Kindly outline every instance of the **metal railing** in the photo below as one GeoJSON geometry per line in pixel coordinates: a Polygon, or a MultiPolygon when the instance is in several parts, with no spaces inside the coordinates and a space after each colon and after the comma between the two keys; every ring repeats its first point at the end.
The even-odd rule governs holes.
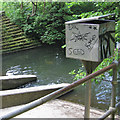
{"type": "Polygon", "coordinates": [[[110,107],[108,111],[102,116],[97,120],[103,120],[109,116],[110,115],[112,115],[111,118],[114,119],[113,114],[114,116],[118,108],[119,110],[120,108],[119,109],[120,106],[120,102],[119,102],[114,106],[116,107],[110,107]]]}
{"type": "MultiPolygon", "coordinates": [[[[16,110],[9,113],[0,117],[1,120],[7,120],[14,117],[27,111],[36,107],[45,103],[62,95],[70,91],[80,85],[98,76],[111,69],[113,69],[113,73],[112,88],[112,93],[111,108],[107,111],[108,112],[99,119],[102,120],[104,119],[111,114],[112,118],[114,119],[115,112],[118,107],[114,105],[117,103],[115,103],[116,99],[115,101],[116,95],[116,91],[117,75],[117,67],[120,62],[119,60],[119,62],[115,62],[112,64],[98,71],[88,75],[83,78],[76,81],[65,87],[55,91],[56,92],[53,92],[39,99],[29,103],[20,108],[16,109],[16,110]]],[[[120,106],[120,102],[118,105],[120,106]]]]}

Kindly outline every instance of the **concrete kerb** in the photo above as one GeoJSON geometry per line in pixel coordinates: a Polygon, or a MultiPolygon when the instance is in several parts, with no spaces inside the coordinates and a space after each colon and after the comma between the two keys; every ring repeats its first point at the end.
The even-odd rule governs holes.
{"type": "Polygon", "coordinates": [[[36,75],[11,75],[9,76],[0,76],[0,81],[1,85],[0,83],[0,88],[2,88],[4,90],[16,88],[27,83],[37,80],[37,79],[36,75]]]}
{"type": "Polygon", "coordinates": [[[66,86],[70,84],[66,83],[63,83],[61,84],[45,85],[40,86],[36,87],[24,88],[18,89],[8,90],[0,91],[0,98],[3,102],[2,103],[2,108],[5,108],[19,105],[26,104],[33,101],[38,99],[46,95],[52,93],[50,92],[54,92],[54,91],[66,86]]]}

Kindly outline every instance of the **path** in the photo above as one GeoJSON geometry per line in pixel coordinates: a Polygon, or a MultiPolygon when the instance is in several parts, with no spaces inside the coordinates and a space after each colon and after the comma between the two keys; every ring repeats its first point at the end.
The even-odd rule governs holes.
{"type": "MultiPolygon", "coordinates": [[[[83,118],[84,114],[84,106],[82,105],[77,104],[66,101],[61,100],[57,99],[55,100],[53,100],[46,103],[29,111],[18,116],[15,118],[83,118]]],[[[104,112],[99,110],[93,109],[92,109],[90,114],[91,118],[99,118],[104,112]]],[[[15,107],[14,107],[2,109],[2,112],[0,112],[0,116],[1,114],[3,115],[22,106],[23,105],[15,107]]]]}

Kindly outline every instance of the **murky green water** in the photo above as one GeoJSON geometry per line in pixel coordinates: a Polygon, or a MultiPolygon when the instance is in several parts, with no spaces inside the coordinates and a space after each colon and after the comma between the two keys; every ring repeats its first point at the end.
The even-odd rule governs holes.
{"type": "MultiPolygon", "coordinates": [[[[27,87],[36,86],[49,84],[66,83],[71,83],[75,80],[73,80],[73,76],[69,75],[68,73],[74,69],[77,70],[82,66],[81,62],[79,60],[71,59],[66,58],[65,55],[64,50],[55,46],[43,46],[38,48],[20,52],[15,53],[8,55],[3,56],[3,75],[15,75],[22,74],[20,75],[26,74],[30,74],[37,75],[38,79],[38,80],[23,87],[27,87]]],[[[112,85],[108,82],[103,81],[96,85],[93,81],[92,86],[92,95],[91,106],[98,108],[105,109],[107,109],[110,103],[111,86],[112,85]]],[[[85,86],[79,86],[72,92],[71,93],[64,96],[60,99],[63,99],[77,103],[84,104],[85,98],[85,86]]]]}

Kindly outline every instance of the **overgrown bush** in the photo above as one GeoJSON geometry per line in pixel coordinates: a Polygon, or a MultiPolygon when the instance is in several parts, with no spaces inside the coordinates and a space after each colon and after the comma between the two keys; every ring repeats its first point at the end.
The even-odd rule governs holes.
{"type": "Polygon", "coordinates": [[[115,35],[116,41],[120,41],[120,12],[119,5],[120,7],[120,2],[71,2],[67,3],[63,2],[40,2],[36,3],[36,10],[34,10],[35,8],[35,2],[4,2],[3,4],[3,8],[5,11],[7,16],[11,18],[11,20],[21,27],[24,30],[25,34],[29,36],[39,40],[43,43],[53,44],[59,41],[63,43],[64,43],[65,39],[65,22],[68,21],[75,19],[90,17],[94,16],[107,14],[110,13],[115,13],[116,20],[115,35]],[[35,13],[33,16],[33,9],[35,13]]]}
{"type": "Polygon", "coordinates": [[[32,16],[29,15],[33,14],[31,13],[32,9],[32,3],[24,3],[22,9],[21,8],[21,3],[17,2],[12,2],[14,3],[4,3],[4,10],[6,11],[6,15],[10,17],[13,22],[14,22],[22,28],[27,36],[32,37],[35,39],[39,39],[42,43],[54,44],[52,43],[60,42],[64,44],[65,38],[65,23],[66,21],[75,19],[72,15],[70,10],[64,2],[42,3],[38,3],[37,6],[37,10],[34,16],[32,16]],[[30,16],[29,19],[28,20],[28,15],[29,17],[30,16]]]}

